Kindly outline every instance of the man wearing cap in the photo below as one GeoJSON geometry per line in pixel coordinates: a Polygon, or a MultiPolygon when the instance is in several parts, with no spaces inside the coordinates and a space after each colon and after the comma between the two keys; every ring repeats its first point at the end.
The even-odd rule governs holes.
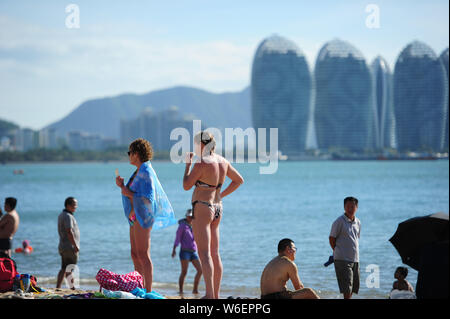
{"type": "Polygon", "coordinates": [[[197,271],[194,281],[193,292],[194,294],[198,294],[198,286],[202,273],[201,265],[199,261],[199,258],[196,252],[197,248],[194,238],[192,227],[192,210],[188,209],[184,218],[178,221],[179,225],[177,231],[172,253],[172,259],[176,254],[176,248],[180,243],[181,245],[179,256],[181,265],[181,273],[179,279],[179,284],[180,294],[184,293],[183,292],[183,287],[185,278],[188,270],[189,262],[192,262],[197,271]]]}

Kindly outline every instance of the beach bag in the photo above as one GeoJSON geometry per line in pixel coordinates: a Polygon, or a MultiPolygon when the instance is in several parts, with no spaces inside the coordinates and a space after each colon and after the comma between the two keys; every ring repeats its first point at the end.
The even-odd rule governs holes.
{"type": "Polygon", "coordinates": [[[143,288],[143,279],[141,275],[136,271],[131,272],[127,274],[121,275],[115,273],[111,271],[101,268],[96,275],[96,279],[100,286],[100,288],[104,288],[113,291],[122,291],[129,292],[137,288],[143,288]]]}
{"type": "MultiPolygon", "coordinates": [[[[37,280],[35,276],[31,275],[30,276],[30,283],[29,288],[25,291],[28,292],[43,292],[46,291],[42,288],[37,286],[37,280]]],[[[20,277],[20,286],[23,291],[24,289],[24,284],[23,279],[25,276],[25,274],[21,274],[20,277]]]]}
{"type": "Polygon", "coordinates": [[[13,260],[9,258],[0,258],[0,292],[4,292],[12,290],[12,288],[15,276],[18,274],[16,268],[15,264],[13,260]]]}

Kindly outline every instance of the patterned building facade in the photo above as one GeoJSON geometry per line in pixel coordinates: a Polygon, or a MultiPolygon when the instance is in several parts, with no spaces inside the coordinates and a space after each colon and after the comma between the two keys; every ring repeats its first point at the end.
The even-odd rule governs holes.
{"type": "Polygon", "coordinates": [[[425,152],[438,152],[444,149],[445,131],[445,124],[448,110],[448,83],[445,68],[440,59],[428,45],[415,40],[404,48],[396,61],[394,75],[394,109],[396,121],[396,127],[397,147],[400,152],[414,151],[425,152]]]}
{"type": "Polygon", "coordinates": [[[278,128],[278,142],[279,150],[285,155],[301,153],[305,150],[308,124],[311,111],[311,94],[312,78],[306,58],[302,51],[292,42],[282,37],[275,35],[262,41],[258,47],[254,57],[251,76],[252,118],[254,128],[266,128],[266,137],[268,142],[269,128],[278,128]]]}
{"type": "Polygon", "coordinates": [[[371,67],[373,80],[373,84],[374,126],[374,145],[376,149],[395,148],[395,118],[393,108],[393,100],[392,73],[386,60],[383,57],[379,56],[372,61],[371,67]]]}
{"type": "Polygon", "coordinates": [[[316,61],[315,70],[315,87],[316,91],[314,117],[318,148],[324,150],[342,150],[354,152],[362,152],[373,147],[373,120],[374,114],[372,95],[372,75],[363,55],[353,46],[347,42],[336,39],[325,44],[320,51],[316,61]]]}

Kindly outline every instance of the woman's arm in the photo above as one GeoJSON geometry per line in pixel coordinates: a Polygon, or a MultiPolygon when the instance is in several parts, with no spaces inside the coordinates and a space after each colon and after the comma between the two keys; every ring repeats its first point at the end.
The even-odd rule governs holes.
{"type": "Polygon", "coordinates": [[[122,177],[118,176],[116,178],[116,185],[121,189],[121,193],[125,196],[130,198],[131,200],[134,195],[134,194],[129,188],[124,185],[124,180],[122,177]]]}
{"type": "Polygon", "coordinates": [[[244,179],[243,178],[235,168],[230,164],[228,164],[228,167],[226,176],[230,178],[232,181],[224,191],[220,194],[221,198],[222,198],[230,194],[236,190],[240,185],[244,183],[244,179]]]}
{"type": "Polygon", "coordinates": [[[188,153],[189,158],[187,158],[183,180],[183,187],[185,191],[189,190],[194,186],[196,182],[200,177],[201,175],[200,164],[195,164],[191,172],[190,170],[192,163],[192,158],[194,154],[195,153],[189,152],[191,153],[188,153]]]}
{"type": "Polygon", "coordinates": [[[123,195],[131,199],[132,199],[135,194],[135,193],[131,191],[128,187],[124,186],[122,188],[121,186],[121,191],[122,195],[123,195]]]}

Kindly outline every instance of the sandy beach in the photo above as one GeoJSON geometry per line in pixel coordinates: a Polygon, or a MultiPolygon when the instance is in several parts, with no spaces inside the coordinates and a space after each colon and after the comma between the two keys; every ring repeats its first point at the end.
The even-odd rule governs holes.
{"type": "MultiPolygon", "coordinates": [[[[46,292],[32,292],[24,293],[21,291],[11,291],[0,293],[0,299],[118,299],[116,298],[108,298],[101,293],[97,290],[76,289],[74,290],[67,288],[44,288],[46,292]]],[[[178,295],[162,295],[167,299],[195,299],[186,295],[182,297],[178,295]]]]}

